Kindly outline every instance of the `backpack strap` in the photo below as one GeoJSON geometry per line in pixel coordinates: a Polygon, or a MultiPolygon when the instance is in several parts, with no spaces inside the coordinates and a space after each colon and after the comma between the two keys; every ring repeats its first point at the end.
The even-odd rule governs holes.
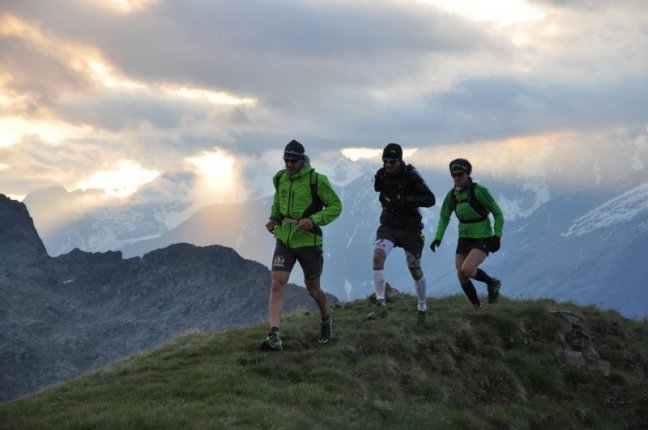
{"type": "MultiPolygon", "coordinates": [[[[476,223],[483,221],[488,218],[489,211],[484,207],[478,199],[476,195],[475,190],[477,186],[477,183],[471,182],[469,187],[469,191],[467,201],[473,210],[479,214],[479,216],[475,218],[465,219],[461,219],[456,212],[457,201],[455,192],[451,188],[451,202],[450,200],[451,211],[455,211],[455,213],[460,222],[465,224],[476,223]]],[[[463,200],[459,202],[463,202],[467,200],[463,200]]]]}
{"type": "Polygon", "coordinates": [[[273,182],[274,184],[275,190],[278,190],[278,187],[280,179],[286,171],[285,169],[281,169],[273,178],[273,182]]]}
{"type": "Polygon", "coordinates": [[[310,185],[311,197],[312,201],[310,206],[302,213],[302,218],[306,218],[322,210],[324,206],[322,201],[318,193],[318,178],[319,174],[313,169],[310,174],[310,185]]]}

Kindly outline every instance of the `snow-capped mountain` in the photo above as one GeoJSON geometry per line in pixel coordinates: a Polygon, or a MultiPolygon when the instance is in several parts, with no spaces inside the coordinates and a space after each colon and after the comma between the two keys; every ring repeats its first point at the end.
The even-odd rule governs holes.
{"type": "MultiPolygon", "coordinates": [[[[575,221],[570,227],[567,232],[561,235],[567,238],[576,237],[592,233],[596,231],[612,227],[616,225],[627,223],[647,212],[648,212],[648,182],[639,185],[603,204],[590,211],[575,221]]],[[[642,224],[638,226],[639,233],[648,231],[648,224],[642,224]]]]}
{"type": "MultiPolygon", "coordinates": [[[[510,235],[505,236],[502,250],[492,262],[493,272],[498,273],[505,281],[510,295],[526,297],[548,297],[571,300],[584,304],[592,304],[618,309],[628,316],[641,317],[648,315],[648,267],[646,263],[646,250],[648,246],[648,214],[645,191],[648,186],[648,175],[643,175],[643,182],[626,192],[619,190],[608,190],[607,195],[582,192],[560,197],[553,200],[528,218],[510,224],[510,235]]],[[[629,184],[624,180],[624,190],[629,184]]]]}

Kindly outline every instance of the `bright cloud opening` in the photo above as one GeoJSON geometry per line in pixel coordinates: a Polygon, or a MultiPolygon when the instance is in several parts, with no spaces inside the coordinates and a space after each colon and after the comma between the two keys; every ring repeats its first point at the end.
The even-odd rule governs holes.
{"type": "Polygon", "coordinates": [[[77,187],[82,190],[93,189],[102,189],[108,196],[122,197],[126,197],[134,193],[143,185],[149,182],[159,175],[160,172],[145,169],[137,162],[130,160],[119,160],[115,169],[99,171],[95,173],[87,179],[76,183],[77,187]]]}
{"type": "MultiPolygon", "coordinates": [[[[349,148],[345,148],[341,150],[342,155],[347,158],[354,162],[363,159],[371,159],[380,158],[382,154],[383,148],[351,147],[349,148]]],[[[407,158],[413,155],[419,148],[403,148],[403,157],[407,158]]]]}
{"type": "Polygon", "coordinates": [[[186,161],[198,168],[200,173],[204,175],[219,179],[230,174],[234,163],[234,159],[224,151],[219,149],[213,152],[203,152],[200,156],[187,158],[186,161]]]}
{"type": "Polygon", "coordinates": [[[546,13],[526,0],[500,0],[496,1],[472,0],[419,0],[419,1],[437,6],[451,13],[457,14],[475,21],[488,21],[503,25],[509,25],[542,20],[545,17],[546,13]]]}
{"type": "Polygon", "coordinates": [[[374,148],[366,148],[362,147],[360,148],[346,148],[341,150],[342,155],[347,158],[354,162],[360,159],[369,159],[374,158],[380,156],[382,150],[374,148]]]}
{"type": "Polygon", "coordinates": [[[95,0],[85,0],[87,1],[112,11],[120,13],[128,14],[138,12],[142,10],[146,9],[156,4],[160,0],[101,0],[99,1],[95,0]]]}
{"type": "Polygon", "coordinates": [[[198,88],[191,88],[168,85],[161,88],[166,92],[174,96],[192,100],[203,100],[213,104],[222,105],[232,105],[236,106],[241,105],[255,105],[258,101],[253,98],[241,98],[226,92],[219,92],[198,88]]]}
{"type": "Polygon", "coordinates": [[[35,120],[29,120],[19,117],[0,117],[0,148],[15,145],[25,136],[37,136],[46,143],[57,144],[68,138],[80,138],[93,132],[92,128],[88,126],[75,126],[59,121],[35,120]]]}
{"type": "Polygon", "coordinates": [[[26,196],[25,194],[19,194],[21,195],[15,194],[6,194],[7,196],[8,197],[12,199],[20,202],[23,201],[26,196]]]}
{"type": "Polygon", "coordinates": [[[247,198],[247,194],[243,177],[237,167],[236,161],[233,155],[224,150],[218,148],[211,151],[204,151],[198,156],[185,158],[185,161],[192,166],[200,178],[194,192],[196,200],[204,204],[243,201],[247,198]]]}
{"type": "Polygon", "coordinates": [[[87,67],[94,79],[102,83],[105,87],[112,88],[117,88],[132,89],[145,88],[144,84],[140,83],[120,77],[113,69],[113,68],[99,59],[95,58],[87,58],[87,67]]]}

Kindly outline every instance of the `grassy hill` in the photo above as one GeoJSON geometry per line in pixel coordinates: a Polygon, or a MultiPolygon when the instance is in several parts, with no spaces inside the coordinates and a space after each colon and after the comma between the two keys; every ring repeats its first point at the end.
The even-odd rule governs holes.
{"type": "Polygon", "coordinates": [[[506,301],[477,310],[471,308],[463,297],[456,296],[430,300],[430,327],[415,327],[415,298],[406,296],[390,304],[388,320],[367,321],[368,301],[351,302],[334,310],[334,340],[328,345],[318,345],[318,316],[304,312],[285,318],[282,327],[285,351],[281,353],[264,353],[257,350],[267,328],[260,324],[222,332],[190,332],[159,349],[130,357],[103,369],[57,385],[30,396],[0,405],[0,429],[76,428],[196,429],[229,428],[326,429],[330,428],[521,429],[648,429],[648,321],[626,320],[614,312],[550,301],[506,301]]]}

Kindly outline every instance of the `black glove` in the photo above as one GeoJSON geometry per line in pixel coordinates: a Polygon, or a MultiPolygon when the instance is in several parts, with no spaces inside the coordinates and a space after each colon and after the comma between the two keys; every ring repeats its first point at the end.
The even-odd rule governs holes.
{"type": "Polygon", "coordinates": [[[441,245],[441,241],[439,240],[435,240],[430,244],[430,248],[432,252],[435,252],[436,248],[440,246],[441,245]]]}
{"type": "Polygon", "coordinates": [[[501,245],[501,241],[500,237],[496,236],[492,236],[488,241],[488,245],[490,252],[496,253],[499,250],[501,245]]]}

